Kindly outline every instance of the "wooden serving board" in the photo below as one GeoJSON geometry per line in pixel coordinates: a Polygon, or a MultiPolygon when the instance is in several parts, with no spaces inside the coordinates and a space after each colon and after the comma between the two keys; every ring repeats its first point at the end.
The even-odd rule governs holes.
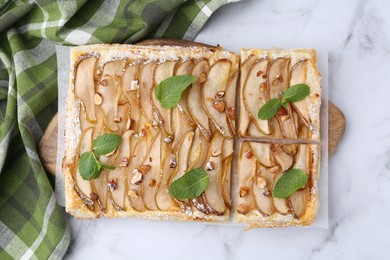
{"type": "MultiPolygon", "coordinates": [[[[46,129],[38,146],[38,153],[43,165],[48,172],[55,174],[56,168],[57,143],[58,133],[58,114],[56,114],[46,129]]],[[[346,120],[343,114],[333,103],[329,102],[328,105],[328,145],[329,157],[333,154],[344,133],[346,125],[346,120]]],[[[180,40],[158,39],[150,39],[142,41],[136,44],[143,45],[173,45],[186,47],[195,46],[204,46],[210,48],[216,48],[213,46],[201,43],[180,40]]]]}

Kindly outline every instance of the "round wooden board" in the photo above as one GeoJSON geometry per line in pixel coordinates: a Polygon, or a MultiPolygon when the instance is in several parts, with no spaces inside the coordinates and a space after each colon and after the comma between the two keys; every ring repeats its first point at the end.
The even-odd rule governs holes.
{"type": "MultiPolygon", "coordinates": [[[[58,131],[58,114],[56,114],[46,129],[38,146],[38,153],[43,165],[48,172],[55,174],[56,168],[57,143],[58,131]]],[[[328,117],[328,145],[329,157],[333,154],[344,133],[346,125],[346,120],[343,114],[333,103],[329,102],[328,108],[329,112],[328,117]]],[[[180,40],[160,39],[150,39],[136,43],[139,45],[171,45],[187,47],[194,46],[201,46],[211,48],[216,48],[213,46],[201,43],[180,40]]]]}

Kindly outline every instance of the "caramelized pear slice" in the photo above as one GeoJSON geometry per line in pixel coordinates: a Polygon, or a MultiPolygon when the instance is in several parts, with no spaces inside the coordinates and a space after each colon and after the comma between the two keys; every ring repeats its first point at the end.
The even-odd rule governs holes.
{"type": "Polygon", "coordinates": [[[90,57],[84,59],[78,63],[75,73],[74,88],[74,92],[81,101],[86,112],[86,116],[87,120],[92,122],[96,121],[95,108],[94,98],[95,92],[95,83],[94,79],[95,73],[95,69],[97,62],[98,58],[94,57],[90,57]]]}
{"type": "Polygon", "coordinates": [[[133,176],[141,172],[140,169],[158,133],[155,128],[150,128],[148,129],[143,129],[132,154],[129,166],[129,170],[127,178],[128,188],[128,197],[130,204],[132,208],[138,211],[143,211],[146,209],[144,204],[143,197],[143,187],[142,182],[133,182],[133,176]]]}
{"type": "Polygon", "coordinates": [[[249,70],[247,78],[242,91],[244,105],[252,120],[260,131],[265,135],[270,135],[271,131],[268,120],[263,120],[259,119],[257,115],[259,110],[268,100],[266,78],[262,77],[267,74],[266,73],[268,67],[269,61],[268,59],[260,59],[255,61],[255,62],[249,70]]]}
{"type": "Polygon", "coordinates": [[[255,56],[251,55],[246,60],[241,63],[240,74],[240,117],[238,133],[241,136],[245,136],[248,127],[251,120],[249,115],[245,108],[243,100],[243,94],[242,92],[249,70],[252,66],[257,58],[255,56]]]}
{"type": "Polygon", "coordinates": [[[139,125],[142,113],[141,110],[141,106],[139,96],[139,74],[141,66],[140,64],[131,64],[126,67],[123,76],[123,92],[130,104],[131,110],[130,108],[131,129],[138,131],[141,129],[139,125]]]}
{"type": "Polygon", "coordinates": [[[171,144],[166,143],[162,140],[161,147],[161,169],[160,181],[157,189],[156,198],[156,207],[161,211],[180,210],[177,204],[169,194],[169,181],[173,172],[175,168],[173,163],[176,163],[176,159],[175,155],[171,153],[171,144]]]}
{"type": "MultiPolygon", "coordinates": [[[[84,180],[81,176],[77,166],[77,170],[75,176],[75,186],[76,190],[80,197],[86,205],[86,206],[92,210],[94,202],[91,200],[90,195],[92,192],[91,182],[88,180],[84,180]]],[[[91,151],[92,147],[92,142],[93,128],[89,128],[84,131],[84,132],[81,138],[79,150],[79,155],[84,154],[82,153],[87,152],[91,151]]]]}
{"type": "MultiPolygon", "coordinates": [[[[305,189],[301,189],[292,194],[289,198],[289,204],[293,213],[294,213],[295,217],[300,218],[305,213],[306,207],[310,197],[310,192],[309,185],[306,185],[305,189]]],[[[295,169],[299,169],[307,173],[309,173],[311,161],[311,157],[310,150],[308,145],[301,144],[298,149],[296,160],[293,167],[295,169]]]]}
{"type": "Polygon", "coordinates": [[[175,67],[178,63],[175,61],[167,61],[157,65],[154,72],[154,83],[155,87],[154,87],[151,94],[153,103],[158,113],[160,120],[163,124],[164,129],[167,134],[171,135],[173,134],[172,129],[172,110],[170,109],[166,109],[162,107],[160,102],[157,100],[155,95],[154,94],[154,89],[160,82],[170,77],[174,74],[175,67]]]}
{"type": "Polygon", "coordinates": [[[216,132],[211,140],[207,159],[206,163],[204,167],[209,176],[209,183],[207,187],[204,192],[204,196],[207,202],[207,204],[212,210],[214,214],[220,215],[224,213],[226,209],[226,207],[223,195],[222,186],[223,169],[222,160],[222,151],[223,136],[218,132],[216,132]]]}
{"type": "Polygon", "coordinates": [[[199,79],[194,83],[192,85],[188,92],[187,99],[187,104],[188,110],[191,115],[193,119],[197,124],[202,133],[209,142],[211,137],[211,133],[209,129],[209,124],[207,115],[203,109],[202,104],[201,92],[202,84],[202,77],[205,77],[209,70],[209,65],[207,60],[200,60],[194,67],[191,74],[199,79]]]}
{"type": "Polygon", "coordinates": [[[143,187],[143,196],[145,207],[149,210],[157,210],[156,199],[155,199],[157,188],[157,183],[160,179],[161,165],[160,157],[161,151],[161,137],[162,135],[160,131],[159,133],[154,141],[152,146],[143,164],[145,166],[151,166],[147,173],[144,175],[142,183],[143,187]]]}
{"type": "MultiPolygon", "coordinates": [[[[287,200],[285,199],[277,198],[273,197],[273,202],[275,207],[278,212],[284,215],[289,213],[290,211],[290,209],[287,204],[287,200]]],[[[273,191],[276,184],[280,178],[284,173],[280,170],[276,173],[273,174],[275,175],[272,184],[272,191],[273,191]]]]}
{"type": "MultiPolygon", "coordinates": [[[[271,167],[275,165],[271,155],[271,144],[269,143],[264,143],[248,142],[248,144],[257,160],[264,166],[267,167],[271,167]]],[[[250,136],[255,137],[264,137],[264,136],[252,122],[248,128],[248,132],[250,136]]]]}
{"type": "Polygon", "coordinates": [[[217,96],[220,95],[224,98],[228,80],[229,72],[231,65],[230,61],[223,59],[224,60],[219,60],[210,67],[209,73],[202,89],[202,100],[204,108],[206,112],[220,133],[225,137],[229,139],[232,138],[232,133],[231,133],[228,125],[226,112],[224,114],[225,108],[225,101],[218,101],[217,96]],[[218,108],[217,105],[224,106],[218,108]]]}
{"type": "Polygon", "coordinates": [[[256,173],[256,160],[252,152],[249,147],[247,142],[242,142],[239,154],[239,159],[237,163],[238,184],[239,186],[238,203],[237,210],[239,214],[245,215],[255,208],[254,199],[251,189],[253,183],[253,179],[256,173]]]}
{"type": "Polygon", "coordinates": [[[122,94],[122,75],[124,66],[126,61],[124,60],[116,60],[104,64],[102,72],[102,76],[99,83],[97,92],[101,95],[102,99],[101,106],[105,115],[105,124],[107,128],[111,131],[117,131],[118,127],[115,121],[117,117],[119,99],[121,98],[122,94]]]}
{"type": "Polygon", "coordinates": [[[151,104],[152,99],[151,97],[153,86],[153,74],[156,64],[155,62],[150,62],[148,63],[143,65],[143,66],[140,72],[139,81],[140,84],[139,89],[140,98],[141,110],[146,119],[150,122],[154,121],[153,107],[151,104]]]}
{"type": "MultiPolygon", "coordinates": [[[[270,99],[277,98],[282,98],[283,94],[287,89],[289,85],[289,73],[288,69],[290,61],[290,59],[286,58],[278,58],[272,61],[268,69],[267,77],[269,90],[269,95],[270,99]]],[[[276,115],[279,123],[280,127],[282,133],[285,138],[294,139],[297,137],[296,129],[294,124],[291,106],[289,103],[286,110],[283,106],[276,115]]]]}
{"type": "MultiPolygon", "coordinates": [[[[191,128],[195,128],[196,124],[193,121],[186,103],[189,90],[188,87],[182,94],[179,102],[177,106],[180,112],[181,112],[187,123],[191,128]]],[[[194,66],[194,61],[192,60],[187,60],[179,65],[176,70],[175,75],[190,75],[192,70],[194,66]]]]}
{"type": "Polygon", "coordinates": [[[97,121],[92,122],[87,120],[85,111],[83,108],[82,104],[80,104],[79,118],[80,120],[80,129],[84,130],[85,129],[92,127],[94,127],[93,135],[92,139],[96,139],[101,133],[100,132],[105,129],[103,129],[104,125],[104,118],[105,116],[100,106],[96,106],[95,110],[96,120],[97,121]]]}
{"type": "Polygon", "coordinates": [[[121,143],[118,149],[118,154],[114,163],[115,169],[108,171],[108,185],[112,200],[116,204],[113,205],[114,209],[120,209],[116,207],[119,207],[123,210],[125,209],[126,187],[127,186],[126,181],[126,176],[127,166],[128,166],[125,162],[129,163],[130,157],[130,138],[133,133],[133,130],[128,130],[123,133],[121,143]]]}
{"type": "Polygon", "coordinates": [[[178,107],[174,107],[173,109],[172,107],[173,124],[174,128],[174,134],[172,146],[172,153],[176,153],[177,150],[180,142],[185,133],[192,130],[192,128],[188,125],[186,120],[182,113],[180,111],[178,107]]]}
{"type": "Polygon", "coordinates": [[[194,136],[194,132],[190,131],[188,131],[188,132],[184,134],[182,138],[178,147],[176,155],[177,165],[174,172],[171,177],[170,184],[176,180],[181,177],[187,172],[188,166],[188,162],[190,151],[194,136]]]}
{"type": "Polygon", "coordinates": [[[275,212],[275,208],[273,204],[271,187],[272,179],[272,173],[268,169],[264,167],[260,164],[257,164],[257,175],[253,183],[252,188],[254,196],[254,199],[256,207],[263,216],[268,216],[275,212]]]}
{"type": "MultiPolygon", "coordinates": [[[[291,69],[290,76],[290,86],[292,86],[296,84],[305,83],[306,83],[307,69],[307,59],[303,60],[301,60],[294,65],[291,69]]],[[[297,112],[306,126],[310,127],[310,118],[307,105],[305,99],[300,101],[291,103],[294,108],[297,112]]]]}
{"type": "Polygon", "coordinates": [[[202,148],[203,144],[201,139],[201,135],[202,135],[199,128],[196,128],[194,134],[193,142],[191,147],[189,156],[188,163],[189,167],[188,168],[189,170],[192,169],[195,164],[197,164],[197,163],[201,157],[202,153],[202,148]]]}
{"type": "Polygon", "coordinates": [[[233,74],[229,80],[225,93],[226,107],[225,111],[227,115],[228,122],[232,133],[235,134],[235,109],[236,95],[236,91],[238,76],[238,71],[239,73],[238,69],[237,71],[233,73],[233,74]]]}
{"type": "Polygon", "coordinates": [[[228,209],[231,209],[231,195],[230,191],[231,181],[231,170],[232,156],[230,156],[223,161],[223,169],[222,188],[222,193],[225,204],[228,209]]]}

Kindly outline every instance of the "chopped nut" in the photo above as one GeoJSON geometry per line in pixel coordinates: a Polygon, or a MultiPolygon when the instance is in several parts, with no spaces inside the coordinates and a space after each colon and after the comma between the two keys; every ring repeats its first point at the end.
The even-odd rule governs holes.
{"type": "Polygon", "coordinates": [[[97,75],[101,75],[101,70],[99,68],[96,72],[97,75]]]}
{"type": "Polygon", "coordinates": [[[94,103],[97,105],[101,105],[103,101],[103,100],[102,96],[98,93],[97,92],[94,96],[94,103]]]}
{"type": "Polygon", "coordinates": [[[227,112],[229,119],[234,120],[235,120],[235,108],[233,107],[229,107],[227,110],[227,112]]]}
{"type": "Polygon", "coordinates": [[[137,199],[138,198],[138,194],[137,190],[129,189],[127,194],[132,198],[137,199]]]}
{"type": "Polygon", "coordinates": [[[151,128],[152,124],[148,122],[146,122],[143,124],[144,128],[148,129],[151,128]]]}
{"type": "Polygon", "coordinates": [[[117,185],[117,179],[111,179],[108,184],[108,189],[111,191],[116,190],[118,188],[117,185]]]}
{"type": "Polygon", "coordinates": [[[165,143],[172,143],[173,141],[173,137],[174,139],[173,135],[168,135],[168,137],[165,137],[164,140],[165,143]]]}
{"type": "Polygon", "coordinates": [[[259,177],[256,178],[256,186],[261,189],[265,188],[266,184],[266,182],[265,178],[259,176],[259,177]]]}
{"type": "Polygon", "coordinates": [[[200,74],[198,79],[199,83],[204,83],[205,82],[207,78],[205,73],[202,73],[200,74]]]}
{"type": "Polygon", "coordinates": [[[142,165],[136,169],[142,174],[143,175],[144,175],[150,171],[151,167],[150,165],[142,165]]]}
{"type": "Polygon", "coordinates": [[[143,174],[137,169],[134,169],[133,171],[133,175],[130,181],[131,184],[137,185],[141,183],[142,183],[143,178],[143,174]]]}
{"type": "Polygon", "coordinates": [[[107,79],[102,79],[104,80],[101,80],[99,84],[104,87],[107,86],[107,82],[108,84],[107,79]]]}
{"type": "Polygon", "coordinates": [[[265,91],[266,89],[266,83],[264,82],[260,84],[260,91],[265,91]]]}
{"type": "Polygon", "coordinates": [[[126,129],[129,130],[131,126],[131,120],[129,117],[126,123],[126,129]]]}
{"type": "Polygon", "coordinates": [[[279,169],[279,167],[278,166],[274,166],[272,167],[268,170],[272,173],[274,173],[278,171],[279,169]]]}
{"type": "Polygon", "coordinates": [[[206,171],[209,171],[214,170],[215,167],[213,162],[209,161],[206,163],[206,171]]]}
{"type": "Polygon", "coordinates": [[[98,199],[98,195],[96,193],[92,192],[90,194],[90,198],[92,201],[96,201],[98,199]]]}
{"type": "Polygon", "coordinates": [[[149,157],[149,162],[152,162],[153,161],[152,157],[149,157]]]}
{"type": "Polygon", "coordinates": [[[225,109],[225,102],[223,101],[215,101],[217,102],[213,102],[212,106],[219,112],[223,112],[225,109]]]}
{"type": "Polygon", "coordinates": [[[265,73],[263,73],[262,76],[263,78],[267,78],[267,74],[265,73]]]}
{"type": "Polygon", "coordinates": [[[130,83],[130,90],[135,90],[139,89],[139,87],[138,80],[132,80],[130,83]]]}
{"type": "Polygon", "coordinates": [[[250,209],[249,208],[248,206],[244,204],[240,204],[237,209],[237,210],[239,214],[243,214],[244,215],[248,213],[250,209]]]}
{"type": "Polygon", "coordinates": [[[241,187],[239,193],[240,197],[242,198],[247,196],[249,192],[249,188],[247,187],[241,187]]]}
{"type": "Polygon", "coordinates": [[[260,77],[263,73],[264,72],[260,70],[260,72],[259,70],[256,74],[256,77],[260,77]]]}
{"type": "Polygon", "coordinates": [[[319,98],[317,97],[321,96],[317,93],[315,93],[315,97],[319,98]]]}
{"type": "Polygon", "coordinates": [[[267,197],[269,197],[270,193],[268,189],[267,191],[263,192],[263,195],[267,197]]]}
{"type": "Polygon", "coordinates": [[[217,91],[216,98],[217,99],[222,99],[224,97],[225,93],[224,91],[219,91],[218,93],[217,91]]]}
{"type": "Polygon", "coordinates": [[[114,117],[114,122],[118,123],[121,122],[121,117],[116,117],[115,119],[114,117]]]}
{"type": "Polygon", "coordinates": [[[126,167],[127,166],[129,162],[129,158],[127,157],[123,157],[118,165],[118,167],[126,167]]]}
{"type": "Polygon", "coordinates": [[[250,151],[246,154],[246,158],[248,159],[252,159],[253,157],[253,153],[254,152],[250,151]]]}
{"type": "Polygon", "coordinates": [[[173,168],[177,167],[177,163],[175,158],[171,157],[173,158],[170,158],[170,168],[173,168]]]}
{"type": "Polygon", "coordinates": [[[150,188],[151,187],[154,187],[156,184],[156,180],[155,179],[151,179],[149,183],[150,188]]]}

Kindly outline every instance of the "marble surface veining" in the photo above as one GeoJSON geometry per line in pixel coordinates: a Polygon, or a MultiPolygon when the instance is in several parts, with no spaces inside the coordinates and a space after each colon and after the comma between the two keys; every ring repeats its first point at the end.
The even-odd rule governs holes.
{"type": "Polygon", "coordinates": [[[195,40],[212,44],[220,43],[229,50],[238,51],[240,47],[311,47],[327,49],[329,53],[329,67],[330,99],[344,111],[348,123],[345,135],[337,151],[330,160],[329,171],[329,230],[300,228],[258,229],[244,232],[243,228],[127,219],[118,219],[110,221],[78,221],[68,216],[73,238],[66,259],[85,259],[93,255],[93,259],[287,259],[390,259],[390,101],[390,0],[297,0],[293,1],[271,0],[247,0],[221,8],[211,19],[195,40]]]}

